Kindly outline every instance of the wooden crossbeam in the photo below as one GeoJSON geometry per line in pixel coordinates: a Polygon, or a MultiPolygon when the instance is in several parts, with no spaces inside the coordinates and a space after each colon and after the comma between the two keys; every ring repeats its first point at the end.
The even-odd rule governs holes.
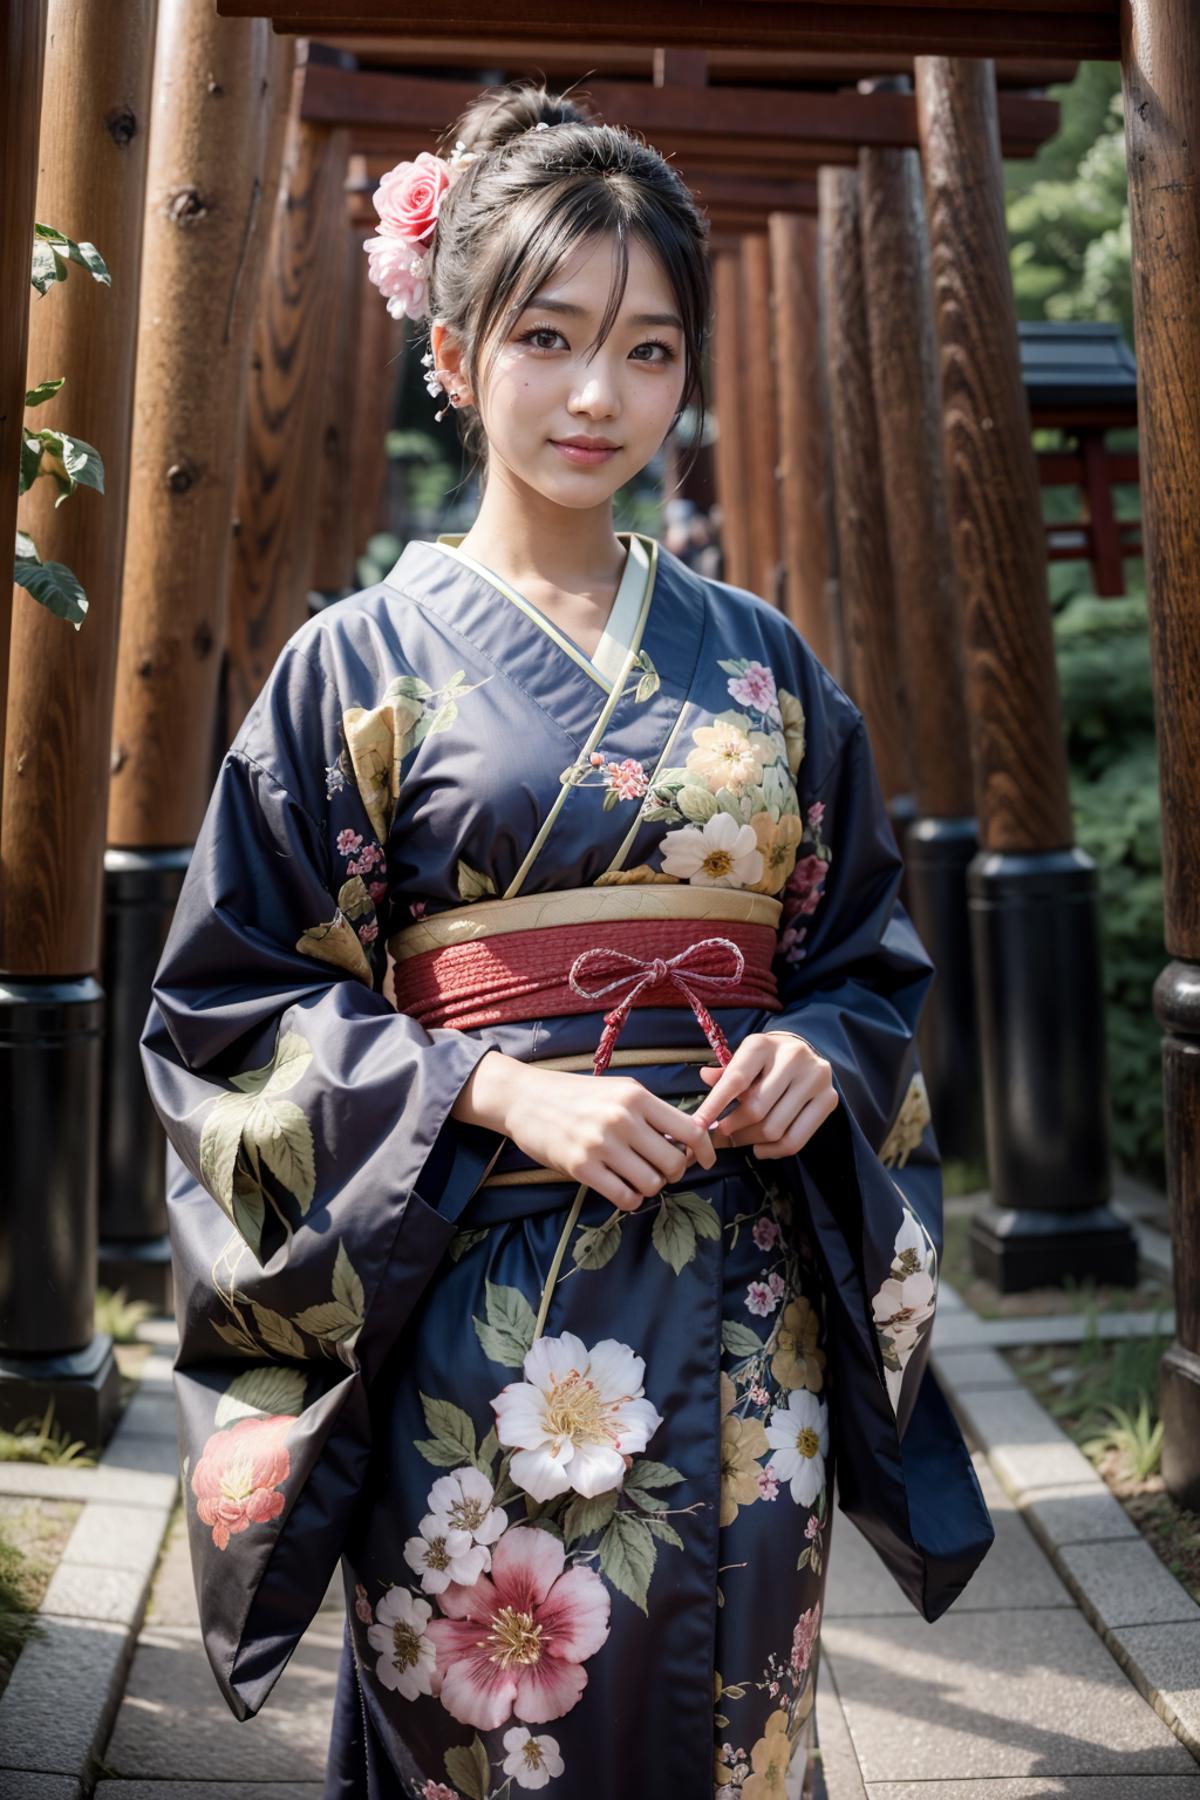
{"type": "MultiPolygon", "coordinates": [[[[588,98],[599,115],[645,134],[663,153],[723,170],[743,169],[810,180],[821,163],[854,163],[860,147],[917,147],[916,101],[906,93],[781,91],[739,87],[705,88],[701,104],[695,87],[655,87],[646,83],[597,81],[588,84],[588,98]]],[[[406,139],[443,131],[477,96],[478,83],[366,70],[349,70],[309,60],[303,76],[302,117],[311,122],[350,128],[352,147],[365,152],[394,146],[398,133],[406,139]]],[[[999,119],[1005,156],[1028,157],[1058,128],[1058,102],[1007,92],[999,97],[999,119]]]]}
{"type": "MultiPolygon", "coordinates": [[[[874,51],[985,57],[1010,55],[1113,59],[1119,56],[1119,0],[947,0],[873,0],[872,4],[829,5],[827,0],[747,0],[735,9],[713,0],[521,0],[509,0],[503,17],[506,36],[571,42],[583,35],[604,43],[737,47],[764,50],[874,51]]],[[[227,17],[269,16],[277,30],[312,35],[392,32],[449,38],[485,36],[496,27],[496,9],[491,0],[446,0],[436,9],[429,0],[218,0],[218,13],[227,17]]]]}

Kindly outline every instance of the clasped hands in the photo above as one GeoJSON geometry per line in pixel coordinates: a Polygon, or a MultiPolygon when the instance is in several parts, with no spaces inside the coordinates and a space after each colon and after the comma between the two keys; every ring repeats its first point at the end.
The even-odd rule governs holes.
{"type": "Polygon", "coordinates": [[[711,1169],[718,1147],[748,1148],[760,1159],[781,1158],[800,1150],[839,1103],[830,1065],[805,1039],[791,1032],[769,1031],[747,1035],[724,1068],[703,1065],[698,1072],[710,1090],[694,1113],[685,1113],[629,1076],[594,1077],[538,1068],[495,1050],[481,1058],[451,1111],[453,1117],[501,1132],[538,1163],[586,1185],[623,1210],[635,1210],[648,1198],[680,1180],[692,1163],[711,1169]]]}

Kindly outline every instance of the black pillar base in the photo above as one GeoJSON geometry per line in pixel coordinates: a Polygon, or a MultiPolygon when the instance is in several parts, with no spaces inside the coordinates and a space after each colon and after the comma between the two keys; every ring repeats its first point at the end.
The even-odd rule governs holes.
{"type": "Polygon", "coordinates": [[[1008,1209],[986,1205],[973,1215],[969,1237],[974,1272],[990,1281],[1002,1292],[1016,1292],[1043,1285],[1061,1285],[1066,1277],[1076,1280],[1092,1279],[1115,1285],[1131,1285],[1131,1265],[1136,1279],[1137,1253],[1130,1227],[1107,1207],[1094,1207],[1084,1212],[1008,1209]]]}
{"type": "Polygon", "coordinates": [[[83,1349],[58,1355],[27,1357],[0,1354],[0,1428],[11,1430],[28,1420],[42,1421],[49,1406],[53,1405],[53,1423],[92,1449],[104,1444],[118,1413],[120,1379],[111,1338],[97,1333],[83,1349]]]}
{"type": "Polygon", "coordinates": [[[1111,1133],[1097,880],[1094,862],[1083,851],[1072,847],[1040,852],[980,852],[968,866],[967,882],[984,1078],[985,1115],[992,1202],[971,1237],[974,1270],[1007,1293],[1089,1274],[1129,1287],[1138,1280],[1138,1249],[1133,1229],[1111,1211],[1111,1133]]]}
{"type": "Polygon", "coordinates": [[[172,1312],[173,1304],[165,1197],[165,1138],[144,1080],[138,1045],[151,999],[151,986],[191,853],[190,847],[140,850],[108,849],[105,860],[105,923],[104,982],[109,1007],[104,1052],[100,1154],[100,1282],[114,1290],[124,1286],[131,1298],[145,1299],[160,1312],[172,1312]]]}
{"type": "Polygon", "coordinates": [[[1200,1511],[1200,1356],[1174,1341],[1160,1362],[1160,1403],[1164,1426],[1162,1460],[1162,1473],[1167,1490],[1174,1500],[1188,1509],[1200,1511]]]}
{"type": "Polygon", "coordinates": [[[125,1241],[102,1239],[99,1245],[99,1281],[112,1292],[124,1289],[128,1299],[144,1301],[151,1305],[156,1314],[172,1314],[174,1309],[170,1238],[165,1234],[157,1238],[125,1241]]]}
{"type": "MultiPolygon", "coordinates": [[[[917,815],[915,795],[909,791],[895,794],[887,804],[889,820],[898,845],[903,852],[908,832],[917,815]]],[[[902,874],[898,894],[906,909],[911,911],[909,891],[909,873],[906,861],[902,874]]]]}
{"type": "Polygon", "coordinates": [[[985,1160],[982,1082],[966,887],[967,868],[978,848],[976,818],[918,817],[909,825],[904,845],[912,922],[938,968],[919,1026],[918,1043],[936,1137],[943,1159],[982,1164],[985,1160]]]}

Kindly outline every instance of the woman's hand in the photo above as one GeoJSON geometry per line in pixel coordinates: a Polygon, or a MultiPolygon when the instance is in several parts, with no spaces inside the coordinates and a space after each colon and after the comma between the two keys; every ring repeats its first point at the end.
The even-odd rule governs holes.
{"type": "Polygon", "coordinates": [[[707,1127],[732,1099],[740,1102],[712,1128],[715,1140],[723,1146],[753,1147],[755,1155],[763,1159],[784,1157],[800,1150],[839,1103],[830,1065],[802,1038],[791,1032],[766,1032],[747,1035],[724,1068],[702,1066],[698,1072],[711,1089],[692,1117],[694,1122],[707,1127]]]}
{"type": "Polygon", "coordinates": [[[712,1167],[716,1153],[707,1128],[632,1078],[619,1076],[598,1077],[541,1069],[495,1050],[481,1058],[451,1111],[453,1117],[501,1132],[537,1162],[591,1188],[624,1210],[636,1210],[645,1199],[680,1179],[694,1158],[702,1167],[712,1167]]]}

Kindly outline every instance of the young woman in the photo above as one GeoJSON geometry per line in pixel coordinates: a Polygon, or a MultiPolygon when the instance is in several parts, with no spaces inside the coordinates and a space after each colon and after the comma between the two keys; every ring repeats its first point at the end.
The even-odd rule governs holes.
{"type": "Polygon", "coordinates": [[[455,155],[404,165],[383,183],[372,269],[394,310],[431,314],[429,377],[485,460],[483,501],[468,533],[410,543],[385,581],[322,612],[293,636],[224,760],[163,955],[143,1043],[146,1074],[175,1153],[170,1199],[182,1338],[177,1375],[191,1544],[206,1642],[222,1690],[240,1717],[260,1707],[342,1560],[349,1616],[326,1794],[494,1800],[542,1787],[571,1800],[807,1797],[821,1792],[813,1706],[834,1491],[926,1619],[948,1607],[990,1544],[992,1527],[960,1435],[926,1365],[940,1240],[940,1169],[914,1038],[932,967],[897,896],[901,867],[860,713],[781,613],[751,593],[696,575],[646,535],[613,531],[612,495],[650,460],[698,390],[710,301],[704,220],[659,153],[539,88],[506,88],[479,101],[458,125],[455,155]]]}

